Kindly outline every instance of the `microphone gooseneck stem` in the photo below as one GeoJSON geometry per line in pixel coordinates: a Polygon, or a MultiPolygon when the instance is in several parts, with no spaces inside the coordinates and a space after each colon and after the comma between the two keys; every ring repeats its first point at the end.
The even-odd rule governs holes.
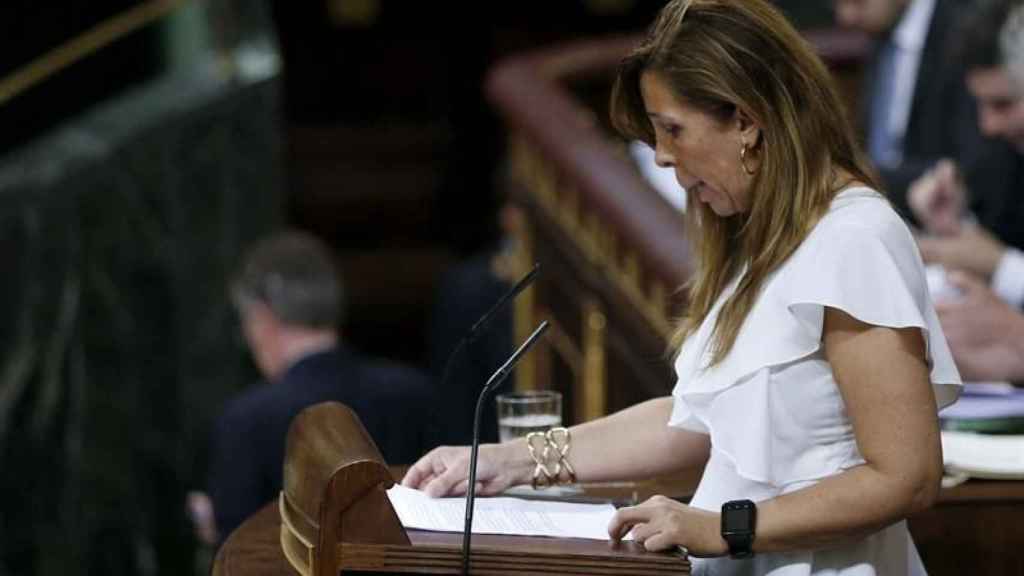
{"type": "Polygon", "coordinates": [[[463,541],[463,561],[462,574],[469,576],[470,549],[472,525],[475,496],[475,488],[479,446],[478,434],[483,406],[489,391],[489,386],[485,386],[477,401],[474,419],[474,441],[471,448],[469,478],[468,478],[463,541]]]}
{"type": "Polygon", "coordinates": [[[533,345],[548,328],[549,324],[545,319],[506,362],[492,374],[478,396],[474,417],[473,438],[470,455],[469,474],[467,486],[462,556],[462,571],[463,575],[469,575],[472,524],[476,487],[476,475],[480,440],[479,435],[482,410],[485,401],[490,392],[500,386],[512,371],[520,359],[533,345]]]}

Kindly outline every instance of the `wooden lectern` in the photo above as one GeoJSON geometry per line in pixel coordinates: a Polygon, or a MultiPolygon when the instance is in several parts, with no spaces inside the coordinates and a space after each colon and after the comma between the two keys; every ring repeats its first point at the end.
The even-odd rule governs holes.
{"type": "MultiPolygon", "coordinates": [[[[303,576],[334,576],[344,571],[436,574],[460,574],[462,534],[404,530],[384,491],[395,484],[390,472],[358,417],[346,406],[332,401],[310,407],[295,418],[288,433],[284,470],[284,488],[279,498],[281,548],[289,563],[303,576]]],[[[618,574],[652,575],[689,573],[689,561],[676,555],[648,552],[633,542],[615,543],[591,540],[509,536],[475,535],[471,555],[471,574],[488,575],[537,574],[581,575],[618,574]]]]}

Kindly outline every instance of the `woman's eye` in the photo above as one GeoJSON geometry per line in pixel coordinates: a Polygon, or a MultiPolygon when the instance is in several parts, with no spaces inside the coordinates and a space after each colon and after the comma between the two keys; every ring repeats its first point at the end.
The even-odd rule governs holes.
{"type": "Polygon", "coordinates": [[[680,128],[676,126],[665,126],[665,132],[672,138],[676,138],[680,132],[680,128]]]}

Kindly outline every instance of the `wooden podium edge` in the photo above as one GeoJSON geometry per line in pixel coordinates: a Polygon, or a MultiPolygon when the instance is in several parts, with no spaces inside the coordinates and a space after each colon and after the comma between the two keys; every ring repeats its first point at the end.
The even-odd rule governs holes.
{"type": "MultiPolygon", "coordinates": [[[[335,401],[309,407],[296,417],[290,426],[285,461],[285,486],[278,498],[279,540],[283,557],[301,576],[336,576],[345,570],[376,571],[403,573],[460,574],[462,569],[461,534],[414,531],[415,541],[401,524],[385,490],[395,481],[361,422],[351,409],[335,401]]],[[[631,543],[602,545],[599,541],[518,536],[504,536],[477,543],[471,551],[470,568],[472,574],[496,576],[531,574],[606,575],[626,573],[640,575],[689,574],[689,560],[666,553],[649,553],[631,543]]]]}
{"type": "MultiPolygon", "coordinates": [[[[496,576],[511,574],[580,575],[598,576],[626,574],[655,576],[689,574],[690,564],[688,559],[668,554],[651,553],[644,556],[631,556],[599,555],[585,552],[559,551],[526,553],[515,545],[474,548],[470,554],[471,574],[496,576]]],[[[399,546],[341,543],[338,547],[338,561],[342,568],[360,571],[379,571],[403,573],[462,574],[462,548],[455,545],[421,545],[399,546]]],[[[522,537],[524,546],[538,538],[522,537]]]]}
{"type": "Polygon", "coordinates": [[[278,511],[281,522],[280,529],[280,542],[282,551],[289,564],[303,576],[312,576],[312,568],[315,562],[315,554],[316,546],[302,535],[296,528],[287,511],[284,491],[279,493],[278,504],[278,511]],[[305,551],[305,560],[298,550],[299,546],[305,551]]]}

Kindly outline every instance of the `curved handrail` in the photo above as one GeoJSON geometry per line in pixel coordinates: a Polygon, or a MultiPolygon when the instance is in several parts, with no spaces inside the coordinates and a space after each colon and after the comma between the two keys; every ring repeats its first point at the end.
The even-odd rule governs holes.
{"type": "Polygon", "coordinates": [[[103,21],[26,64],[4,77],[0,78],[0,106],[63,69],[74,64],[91,54],[161,18],[183,4],[187,0],[150,0],[103,21]]]}
{"type": "MultiPolygon", "coordinates": [[[[491,70],[485,83],[486,96],[510,126],[529,141],[543,157],[550,159],[602,218],[613,223],[625,242],[637,251],[646,268],[670,286],[681,286],[688,280],[692,267],[685,232],[679,218],[639,175],[596,124],[586,108],[574,99],[567,86],[573,80],[611,74],[618,63],[639,40],[640,36],[630,35],[574,43],[515,55],[502,61],[491,70]]],[[[832,69],[851,67],[863,61],[871,42],[863,34],[841,29],[806,30],[805,36],[832,69]]]]}
{"type": "Polygon", "coordinates": [[[636,249],[647,268],[672,286],[682,285],[689,276],[691,268],[684,230],[676,213],[664,208],[668,205],[654,193],[595,123],[582,105],[574,101],[565,84],[565,80],[610,71],[635,41],[634,37],[622,37],[611,40],[590,41],[514,56],[498,64],[490,73],[485,84],[486,95],[510,124],[536,147],[541,155],[551,160],[578,189],[602,218],[613,223],[625,242],[636,249]]]}

